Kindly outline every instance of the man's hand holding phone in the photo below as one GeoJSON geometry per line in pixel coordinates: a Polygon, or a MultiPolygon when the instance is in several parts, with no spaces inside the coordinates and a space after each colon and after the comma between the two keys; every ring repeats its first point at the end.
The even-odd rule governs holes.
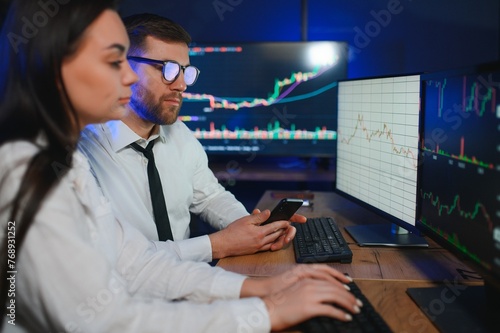
{"type": "Polygon", "coordinates": [[[270,217],[264,222],[260,225],[265,225],[272,222],[281,220],[285,220],[290,221],[293,216],[297,210],[301,207],[303,203],[303,199],[287,198],[282,199],[272,211],[270,217]]]}
{"type": "MultiPolygon", "coordinates": [[[[262,226],[266,225],[275,221],[279,221],[284,220],[297,223],[304,223],[307,221],[306,217],[295,213],[301,207],[303,203],[303,199],[287,198],[283,198],[271,212],[270,217],[260,225],[262,226]]],[[[295,227],[290,225],[287,229],[272,245],[270,250],[275,251],[280,249],[291,242],[295,235],[296,231],[295,227]]]]}

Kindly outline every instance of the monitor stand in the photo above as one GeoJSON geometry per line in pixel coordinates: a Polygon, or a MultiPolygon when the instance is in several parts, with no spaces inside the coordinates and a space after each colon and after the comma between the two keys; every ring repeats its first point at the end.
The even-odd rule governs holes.
{"type": "Polygon", "coordinates": [[[346,231],[351,235],[359,246],[379,246],[402,247],[427,247],[429,246],[427,242],[424,238],[409,231],[397,225],[387,223],[389,224],[358,225],[345,227],[346,231]]]}
{"type": "Polygon", "coordinates": [[[445,333],[457,332],[478,333],[499,332],[500,322],[499,316],[500,310],[500,306],[498,297],[499,293],[489,288],[487,284],[484,286],[468,286],[462,285],[458,286],[449,284],[438,287],[410,288],[406,289],[408,294],[440,332],[445,333]]]}

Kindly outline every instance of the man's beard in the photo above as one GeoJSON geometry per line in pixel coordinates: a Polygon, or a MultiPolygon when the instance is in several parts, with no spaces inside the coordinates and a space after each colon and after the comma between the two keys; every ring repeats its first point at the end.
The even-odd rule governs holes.
{"type": "Polygon", "coordinates": [[[145,89],[136,86],[130,102],[131,107],[137,114],[141,118],[158,125],[169,125],[174,123],[177,119],[182,103],[182,94],[173,92],[173,93],[163,95],[157,100],[145,89]],[[180,103],[179,106],[169,106],[167,107],[163,106],[164,101],[173,97],[179,99],[180,103]]]}

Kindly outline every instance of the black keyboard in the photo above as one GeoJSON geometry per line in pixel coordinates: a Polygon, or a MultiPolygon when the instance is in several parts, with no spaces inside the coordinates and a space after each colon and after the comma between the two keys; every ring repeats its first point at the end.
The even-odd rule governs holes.
{"type": "Polygon", "coordinates": [[[362,293],[358,286],[353,281],[347,285],[351,288],[351,292],[364,303],[359,314],[352,314],[353,320],[349,322],[344,322],[328,317],[316,317],[308,320],[299,325],[299,329],[305,333],[355,333],[391,333],[392,331],[384,320],[376,311],[366,297],[362,293]]]}
{"type": "Polygon", "coordinates": [[[341,233],[336,223],[331,217],[317,217],[315,218],[308,218],[306,223],[301,224],[296,222],[294,225],[297,230],[296,235],[293,242],[294,246],[296,262],[301,263],[328,262],[332,262],[351,263],[353,254],[341,233]]]}

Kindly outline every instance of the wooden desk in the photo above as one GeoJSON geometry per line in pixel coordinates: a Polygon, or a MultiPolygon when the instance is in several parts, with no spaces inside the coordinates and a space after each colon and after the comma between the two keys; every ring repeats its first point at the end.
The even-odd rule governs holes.
{"type": "MultiPolygon", "coordinates": [[[[298,212],[308,217],[332,216],[339,225],[353,253],[353,260],[351,264],[329,263],[327,264],[352,277],[366,296],[395,332],[438,332],[434,326],[406,293],[407,288],[419,287],[446,286],[445,282],[472,285],[482,285],[482,281],[473,270],[449,252],[430,240],[428,248],[361,247],[357,245],[343,227],[350,225],[377,223],[387,223],[386,220],[332,192],[313,192],[312,207],[302,207],[298,212]]],[[[275,252],[265,252],[245,256],[225,258],[218,262],[218,266],[230,271],[252,276],[266,276],[280,273],[296,265],[293,246],[275,252]]],[[[273,191],[266,191],[257,205],[259,209],[272,209],[278,200],[273,191]]],[[[297,192],[289,192],[292,197],[297,192]]]]}

